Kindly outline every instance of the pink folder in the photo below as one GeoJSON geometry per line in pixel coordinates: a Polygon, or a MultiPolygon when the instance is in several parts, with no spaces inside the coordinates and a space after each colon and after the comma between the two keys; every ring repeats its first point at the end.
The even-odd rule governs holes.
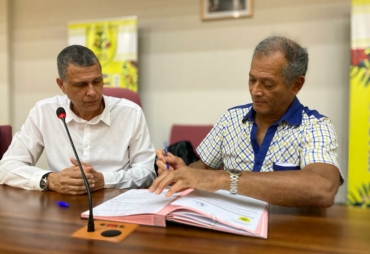
{"type": "MultiPolygon", "coordinates": [[[[258,224],[254,230],[247,229],[244,227],[230,220],[223,220],[215,217],[198,209],[194,209],[190,207],[175,205],[171,204],[194,190],[190,189],[183,192],[173,201],[158,212],[156,213],[139,214],[135,215],[115,216],[98,216],[94,215],[94,219],[113,221],[137,224],[155,226],[166,227],[166,220],[199,227],[236,234],[263,238],[267,238],[268,224],[268,204],[265,205],[262,215],[258,219],[258,224]],[[187,212],[190,214],[197,215],[197,217],[204,219],[208,218],[208,222],[197,221],[180,215],[180,212],[187,212]]],[[[88,218],[88,213],[81,213],[81,218],[88,218]]]]}

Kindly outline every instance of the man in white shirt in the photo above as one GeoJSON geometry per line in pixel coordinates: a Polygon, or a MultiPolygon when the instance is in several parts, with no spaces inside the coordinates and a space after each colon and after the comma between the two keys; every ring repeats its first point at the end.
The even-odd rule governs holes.
{"type": "Polygon", "coordinates": [[[63,123],[56,115],[56,110],[62,106],[66,112],[65,120],[70,132],[90,186],[93,191],[104,188],[137,188],[150,186],[156,175],[154,168],[155,151],[151,142],[144,115],[140,107],[131,101],[111,97],[103,96],[103,77],[100,63],[92,51],[85,47],[77,45],[73,45],[62,50],[57,58],[58,72],[57,84],[65,95],[57,96],[37,102],[20,131],[15,134],[9,148],[0,162],[0,184],[4,184],[31,190],[50,190],[65,194],[76,195],[86,193],[86,189],[63,123]],[[45,149],[49,169],[45,170],[34,166],[45,149]]]}

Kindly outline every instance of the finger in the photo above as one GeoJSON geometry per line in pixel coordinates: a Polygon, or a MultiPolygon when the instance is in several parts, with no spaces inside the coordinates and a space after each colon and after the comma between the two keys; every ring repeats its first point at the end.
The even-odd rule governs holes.
{"type": "Polygon", "coordinates": [[[167,171],[162,168],[158,167],[158,172],[157,170],[158,175],[160,175],[164,172],[167,171]]]}
{"type": "Polygon", "coordinates": [[[172,195],[177,192],[182,191],[187,188],[186,187],[182,182],[181,179],[180,181],[178,181],[170,187],[165,195],[166,197],[170,197],[172,195]]]}
{"type": "Polygon", "coordinates": [[[182,158],[176,156],[169,152],[167,156],[158,157],[156,163],[158,167],[162,167],[166,169],[167,169],[167,164],[171,167],[169,168],[175,169],[180,166],[184,166],[185,164],[182,158]]]}
{"type": "MultiPolygon", "coordinates": [[[[70,160],[73,165],[78,166],[79,166],[78,161],[74,158],[71,157],[70,160]]],[[[91,165],[87,163],[81,162],[81,165],[86,167],[90,167],[91,165]]]]}
{"type": "Polygon", "coordinates": [[[70,160],[70,161],[73,165],[78,166],[78,161],[76,159],[71,157],[70,160]]]}
{"type": "Polygon", "coordinates": [[[174,176],[174,172],[176,171],[167,171],[163,173],[153,182],[153,184],[154,186],[152,190],[157,194],[163,193],[162,192],[166,186],[173,182],[174,176]]]}
{"type": "Polygon", "coordinates": [[[148,189],[150,192],[154,192],[156,190],[158,183],[157,182],[157,178],[158,180],[161,175],[157,177],[156,180],[154,180],[152,184],[148,189]]]}
{"type": "Polygon", "coordinates": [[[163,150],[156,150],[156,155],[159,160],[164,160],[165,155],[165,151],[163,150]]]}
{"type": "Polygon", "coordinates": [[[95,183],[95,178],[97,177],[93,174],[89,173],[85,173],[85,175],[88,181],[94,183],[95,183]]]}
{"type": "MultiPolygon", "coordinates": [[[[95,179],[87,179],[88,184],[90,188],[90,189],[94,187],[95,187],[95,179]]],[[[86,189],[85,183],[83,179],[79,184],[78,187],[82,187],[82,186],[86,189]]]]}
{"type": "MultiPolygon", "coordinates": [[[[61,187],[62,192],[66,194],[73,194],[71,195],[79,194],[83,194],[87,192],[87,189],[85,185],[83,180],[79,180],[81,181],[69,181],[69,183],[67,184],[62,184],[61,187]]],[[[93,180],[89,180],[88,183],[91,191],[95,186],[95,182],[93,180]]]]}
{"type": "Polygon", "coordinates": [[[90,186],[95,184],[96,181],[94,176],[92,175],[87,175],[86,178],[87,178],[87,182],[88,182],[90,186]]]}
{"type": "MultiPolygon", "coordinates": [[[[80,165],[82,166],[82,170],[86,172],[87,171],[91,170],[93,168],[89,165],[80,165]]],[[[80,171],[80,169],[79,165],[75,165],[77,166],[72,166],[74,172],[75,171],[80,171]]]]}
{"type": "Polygon", "coordinates": [[[76,195],[86,193],[86,189],[84,185],[80,186],[82,185],[75,186],[77,185],[64,184],[60,184],[58,190],[57,188],[57,192],[59,192],[63,194],[72,195],[76,195]]]}
{"type": "MultiPolygon", "coordinates": [[[[165,176],[159,184],[158,183],[157,190],[155,192],[157,195],[161,194],[164,189],[170,184],[173,182],[173,174],[170,174],[166,173],[165,176]]],[[[164,175],[163,173],[162,175],[164,175]]]]}
{"type": "Polygon", "coordinates": [[[86,187],[84,186],[82,187],[72,187],[67,190],[64,194],[73,195],[82,195],[87,193],[86,187]]]}
{"type": "Polygon", "coordinates": [[[179,157],[172,154],[173,153],[168,153],[168,154],[165,158],[165,162],[166,162],[173,165],[185,165],[185,164],[182,158],[179,157]]]}
{"type": "Polygon", "coordinates": [[[158,167],[158,172],[157,170],[158,174],[159,175],[160,175],[164,172],[169,171],[173,171],[174,170],[171,166],[169,169],[161,167],[158,167]]]}
{"type": "MultiPolygon", "coordinates": [[[[69,168],[65,169],[58,173],[54,173],[50,174],[50,188],[55,191],[61,193],[71,195],[75,195],[82,194],[86,193],[86,189],[84,181],[80,172],[73,169],[78,168],[74,166],[69,168]]],[[[88,175],[88,180],[87,178],[88,183],[92,188],[96,186],[96,180],[92,175],[88,175]]]]}
{"type": "MultiPolygon", "coordinates": [[[[85,184],[83,179],[69,178],[62,178],[60,182],[61,186],[67,189],[72,188],[77,189],[73,187],[85,187],[85,184]]],[[[87,180],[89,184],[93,184],[95,183],[94,179],[89,179],[87,180]]]]}
{"type": "Polygon", "coordinates": [[[169,167],[168,169],[172,169],[174,168],[165,162],[158,160],[157,160],[156,164],[158,167],[159,168],[165,170],[167,170],[167,164],[169,167]]]}
{"type": "MultiPolygon", "coordinates": [[[[65,179],[79,179],[83,179],[83,177],[78,167],[74,167],[73,170],[66,171],[62,171],[61,173],[61,177],[65,179]]],[[[93,174],[89,173],[85,173],[86,178],[88,179],[92,179],[94,178],[93,174]]],[[[69,180],[65,180],[67,181],[69,180]]]]}
{"type": "Polygon", "coordinates": [[[88,173],[93,175],[99,172],[97,171],[91,166],[87,167],[84,167],[83,169],[86,175],[86,173],[88,173]]]}

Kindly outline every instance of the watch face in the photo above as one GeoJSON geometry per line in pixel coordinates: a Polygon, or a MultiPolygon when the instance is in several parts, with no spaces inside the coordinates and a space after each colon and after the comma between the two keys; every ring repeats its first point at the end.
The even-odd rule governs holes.
{"type": "Polygon", "coordinates": [[[232,174],[239,175],[241,174],[241,170],[239,169],[227,169],[228,172],[232,174]]]}
{"type": "Polygon", "coordinates": [[[47,189],[46,188],[46,182],[43,178],[40,183],[40,188],[43,190],[47,189]]]}

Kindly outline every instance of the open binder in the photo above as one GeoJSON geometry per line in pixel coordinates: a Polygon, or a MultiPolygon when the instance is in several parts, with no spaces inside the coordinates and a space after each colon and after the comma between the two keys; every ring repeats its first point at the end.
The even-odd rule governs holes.
{"type": "MultiPolygon", "coordinates": [[[[268,218],[268,203],[241,195],[233,195],[226,191],[220,190],[213,193],[204,191],[190,189],[172,196],[168,198],[164,196],[166,190],[159,195],[152,193],[145,189],[138,190],[130,190],[97,206],[93,210],[95,220],[96,219],[165,227],[166,221],[172,221],[189,225],[241,235],[265,238],[267,238],[268,218]]],[[[81,218],[88,218],[89,210],[81,214],[81,218]]]]}

